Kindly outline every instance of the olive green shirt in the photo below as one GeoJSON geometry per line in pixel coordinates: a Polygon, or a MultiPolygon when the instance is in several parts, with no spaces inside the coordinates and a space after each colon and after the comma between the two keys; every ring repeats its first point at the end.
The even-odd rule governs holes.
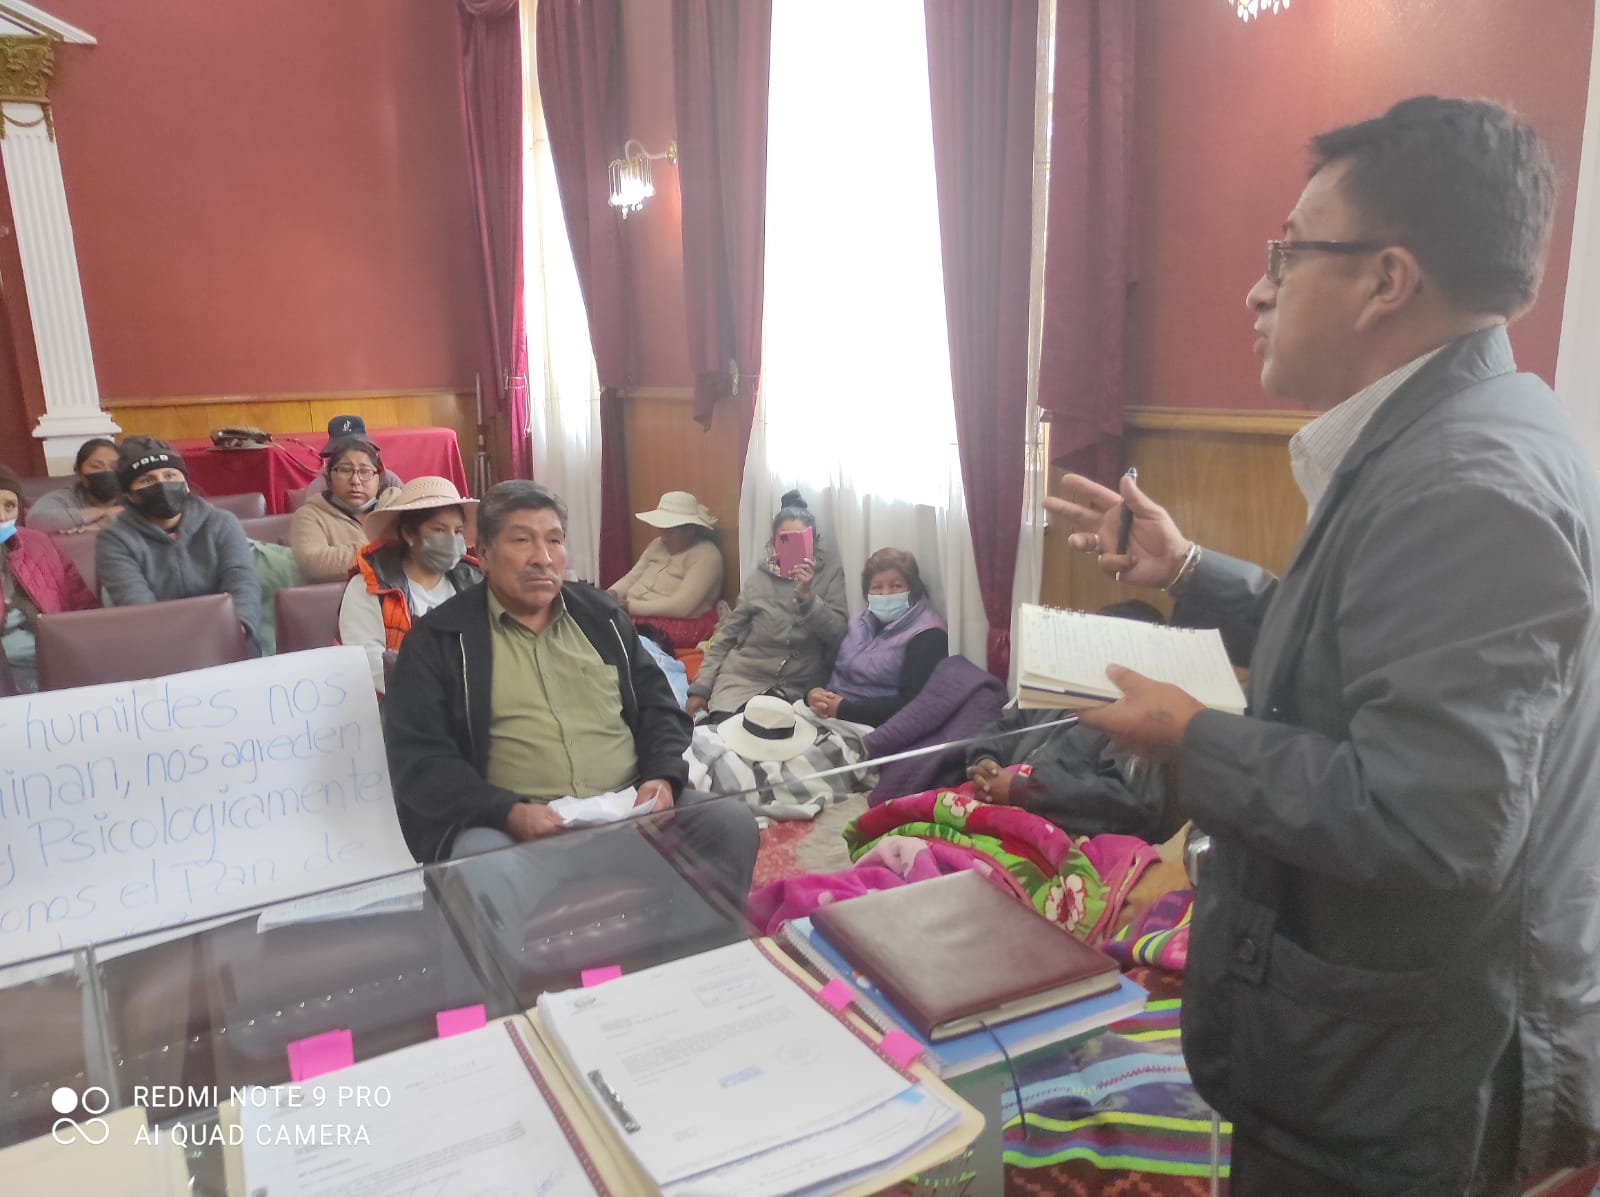
{"type": "Polygon", "coordinates": [[[494,784],[542,802],[568,795],[586,797],[635,785],[638,766],[633,734],[624,718],[616,671],[599,655],[557,595],[557,614],[543,632],[535,633],[515,620],[489,589],[488,602],[492,647],[492,674],[487,779],[494,784]]]}

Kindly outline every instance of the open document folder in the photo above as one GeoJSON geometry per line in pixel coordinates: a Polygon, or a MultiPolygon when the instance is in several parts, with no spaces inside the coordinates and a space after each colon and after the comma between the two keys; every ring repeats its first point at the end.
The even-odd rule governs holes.
{"type": "Polygon", "coordinates": [[[668,1195],[728,1194],[732,1197],[834,1191],[838,1184],[911,1154],[950,1131],[962,1120],[955,1103],[924,1087],[814,997],[812,990],[755,943],[741,942],[620,978],[595,988],[546,993],[538,1001],[537,1014],[545,1034],[649,1178],[668,1195]]]}
{"type": "MultiPolygon", "coordinates": [[[[355,1192],[537,1192],[556,1197],[628,1197],[655,1192],[673,1197],[757,1197],[768,1193],[864,1197],[962,1154],[981,1130],[983,1118],[921,1067],[906,1075],[878,1055],[863,1023],[832,1013],[814,998],[815,985],[769,947],[746,942],[595,986],[550,996],[552,1006],[569,1006],[586,994],[605,1001],[594,1006],[627,1017],[660,1054],[586,1059],[585,1070],[615,1076],[610,1098],[621,1099],[635,1070],[654,1074],[706,1072],[703,1062],[672,1054],[687,1049],[722,1059],[728,1053],[703,1046],[708,1022],[717,1027],[717,1039],[737,1039],[751,1061],[735,1070],[761,1072],[769,1061],[786,1076],[807,1073],[808,1094],[790,1099],[779,1136],[763,1135],[770,1108],[729,1120],[724,1103],[707,1104],[703,1090],[681,1090],[673,1125],[699,1136],[680,1154],[724,1161],[665,1184],[648,1174],[621,1119],[559,1046],[537,1011],[355,1064],[293,1089],[253,1090],[248,1101],[220,1112],[241,1147],[227,1149],[228,1192],[259,1197],[324,1197],[355,1192]],[[785,988],[827,1021],[781,1016],[791,1001],[785,988]],[[860,1108],[862,1079],[886,1100],[860,1108]],[[685,994],[712,1017],[697,1019],[683,1004],[685,994]],[[763,1012],[775,1016],[763,1037],[755,1023],[763,1012]],[[849,1075],[830,1075],[827,1061],[842,1062],[849,1075]],[[757,1138],[773,1145],[740,1155],[757,1138]],[[838,1120],[835,1108],[859,1110],[838,1120]]],[[[639,1089],[640,1115],[623,1106],[634,1124],[659,1112],[639,1089]]],[[[734,1090],[760,1080],[752,1076],[733,1084],[734,1090]]]]}

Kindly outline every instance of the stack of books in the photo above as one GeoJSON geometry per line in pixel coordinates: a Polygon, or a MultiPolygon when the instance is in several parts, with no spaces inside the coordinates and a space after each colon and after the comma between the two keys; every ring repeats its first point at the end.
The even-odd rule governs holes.
{"type": "Polygon", "coordinates": [[[969,871],[822,907],[809,919],[791,920],[780,935],[784,945],[823,979],[842,979],[853,991],[855,1008],[882,1030],[905,1029],[924,1047],[926,1060],[941,1077],[957,1077],[1002,1059],[1003,1053],[1019,1055],[1091,1033],[1144,1009],[1146,994],[1138,985],[1121,976],[1115,962],[969,871]]]}

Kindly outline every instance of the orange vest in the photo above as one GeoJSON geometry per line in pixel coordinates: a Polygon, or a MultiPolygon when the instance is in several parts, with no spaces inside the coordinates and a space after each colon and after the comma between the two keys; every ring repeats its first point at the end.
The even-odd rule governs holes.
{"type": "Polygon", "coordinates": [[[357,555],[357,568],[365,583],[368,593],[378,596],[382,620],[385,631],[385,649],[398,650],[412,623],[407,598],[402,589],[384,586],[378,579],[367,554],[367,549],[357,555]]]}

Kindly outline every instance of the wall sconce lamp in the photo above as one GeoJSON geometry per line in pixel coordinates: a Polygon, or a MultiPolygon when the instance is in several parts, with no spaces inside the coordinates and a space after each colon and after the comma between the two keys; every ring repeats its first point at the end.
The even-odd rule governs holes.
{"type": "Polygon", "coordinates": [[[676,161],[678,151],[674,140],[663,153],[649,153],[639,141],[630,139],[625,143],[623,157],[609,162],[609,204],[619,209],[623,219],[642,208],[646,200],[654,194],[651,163],[655,160],[676,161]]]}
{"type": "Polygon", "coordinates": [[[1248,21],[1255,17],[1269,13],[1276,13],[1290,7],[1290,0],[1227,0],[1240,20],[1248,21]]]}

